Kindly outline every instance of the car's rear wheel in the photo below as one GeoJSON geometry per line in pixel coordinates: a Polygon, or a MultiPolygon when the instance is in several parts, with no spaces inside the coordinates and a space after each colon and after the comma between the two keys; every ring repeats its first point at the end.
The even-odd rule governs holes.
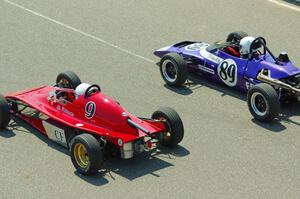
{"type": "Polygon", "coordinates": [[[169,53],[165,55],[164,55],[161,60],[160,63],[160,70],[162,77],[167,84],[173,86],[180,86],[184,84],[188,77],[188,74],[185,61],[181,56],[176,53],[169,53]]]}
{"type": "Polygon", "coordinates": [[[247,101],[248,107],[250,111],[254,118],[260,121],[265,122],[269,122],[271,121],[279,115],[280,109],[280,103],[278,95],[274,88],[270,85],[265,83],[261,83],[254,86],[249,89],[247,96],[247,101]]]}
{"type": "Polygon", "coordinates": [[[101,170],[101,168],[103,164],[103,152],[101,148],[99,143],[95,137],[90,134],[81,134],[74,137],[70,143],[71,159],[74,166],[78,172],[85,175],[89,175],[97,173],[100,168],[101,170]]]}
{"type": "Polygon", "coordinates": [[[0,129],[3,129],[7,127],[8,123],[9,123],[11,118],[10,117],[10,108],[8,103],[6,99],[3,95],[0,94],[0,129]]]}
{"type": "Polygon", "coordinates": [[[59,74],[58,75],[56,79],[56,83],[59,87],[66,88],[75,89],[80,83],[81,85],[81,81],[80,79],[74,72],[70,71],[66,71],[59,74]]]}
{"type": "Polygon", "coordinates": [[[227,36],[227,37],[226,41],[229,42],[233,43],[237,43],[243,38],[249,35],[245,32],[243,31],[236,31],[231,33],[227,36]]]}
{"type": "Polygon", "coordinates": [[[158,137],[160,144],[165,145],[163,146],[173,147],[177,145],[181,142],[184,136],[184,129],[182,121],[180,117],[177,112],[173,109],[168,107],[163,107],[165,108],[161,108],[153,113],[152,115],[152,119],[153,119],[163,122],[166,128],[166,132],[164,132],[158,137]]]}

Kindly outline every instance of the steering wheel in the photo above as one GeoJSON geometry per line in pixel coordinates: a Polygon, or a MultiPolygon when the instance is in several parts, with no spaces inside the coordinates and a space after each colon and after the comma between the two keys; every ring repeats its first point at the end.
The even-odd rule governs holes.
{"type": "Polygon", "coordinates": [[[90,86],[86,89],[84,96],[84,98],[87,98],[91,96],[91,94],[92,94],[98,91],[99,92],[101,92],[101,90],[100,86],[99,86],[95,84],[94,84],[90,86]]]}

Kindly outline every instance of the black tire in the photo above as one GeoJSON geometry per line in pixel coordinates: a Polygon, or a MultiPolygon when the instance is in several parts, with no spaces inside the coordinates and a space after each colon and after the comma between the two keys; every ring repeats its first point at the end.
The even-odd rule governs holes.
{"type": "Polygon", "coordinates": [[[10,121],[11,117],[10,112],[10,108],[6,99],[4,96],[0,94],[0,129],[2,129],[6,128],[8,124],[10,121]]]}
{"type": "Polygon", "coordinates": [[[81,80],[80,79],[74,72],[70,71],[66,71],[59,74],[58,75],[56,79],[56,84],[60,87],[74,89],[80,84],[81,84],[81,80]],[[63,82],[64,81],[66,82],[63,82]]]}
{"type": "Polygon", "coordinates": [[[71,142],[70,145],[70,150],[71,154],[70,154],[72,162],[74,166],[78,172],[84,175],[91,175],[97,173],[99,169],[101,169],[104,160],[103,159],[103,152],[101,148],[99,143],[95,137],[90,134],[81,134],[74,137],[71,142]],[[82,144],[85,148],[85,157],[88,156],[88,160],[86,165],[85,167],[82,162],[78,157],[77,150],[79,150],[78,147],[82,147],[82,144]]]}
{"type": "Polygon", "coordinates": [[[185,61],[181,56],[176,53],[168,53],[161,58],[160,65],[160,72],[162,76],[162,77],[167,84],[171,86],[180,86],[184,84],[188,77],[188,74],[185,61]]]}
{"type": "Polygon", "coordinates": [[[227,36],[227,37],[226,41],[228,42],[235,43],[239,42],[241,39],[249,35],[245,32],[241,31],[236,31],[231,33],[227,36]]]}
{"type": "Polygon", "coordinates": [[[260,83],[250,88],[247,95],[247,101],[248,107],[250,111],[254,118],[260,121],[265,122],[269,122],[271,121],[279,115],[280,109],[280,103],[278,95],[274,88],[270,85],[265,83],[260,83]]]}
{"type": "Polygon", "coordinates": [[[163,132],[159,139],[160,144],[165,146],[172,147],[176,146],[177,144],[181,142],[184,136],[184,129],[182,121],[180,117],[177,112],[173,109],[168,107],[163,107],[165,108],[161,108],[153,113],[152,115],[152,119],[161,120],[163,121],[166,126],[168,130],[168,132],[163,132]]]}

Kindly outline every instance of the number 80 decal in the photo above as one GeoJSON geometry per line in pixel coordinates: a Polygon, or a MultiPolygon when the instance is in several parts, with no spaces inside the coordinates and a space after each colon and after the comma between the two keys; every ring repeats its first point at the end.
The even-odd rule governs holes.
{"type": "Polygon", "coordinates": [[[232,87],[236,85],[237,81],[237,66],[234,60],[230,59],[226,59],[219,64],[218,69],[218,74],[221,80],[227,85],[232,87]]]}

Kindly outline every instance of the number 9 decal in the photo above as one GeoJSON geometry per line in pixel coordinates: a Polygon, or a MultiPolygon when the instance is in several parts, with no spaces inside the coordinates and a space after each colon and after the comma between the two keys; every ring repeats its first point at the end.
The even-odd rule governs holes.
{"type": "Polygon", "coordinates": [[[85,107],[85,117],[89,119],[91,119],[94,115],[96,111],[96,104],[93,102],[91,101],[87,103],[85,107]]]}
{"type": "Polygon", "coordinates": [[[226,59],[219,64],[218,69],[218,74],[221,80],[227,85],[232,87],[236,85],[237,81],[237,66],[234,60],[230,59],[226,59]]]}

